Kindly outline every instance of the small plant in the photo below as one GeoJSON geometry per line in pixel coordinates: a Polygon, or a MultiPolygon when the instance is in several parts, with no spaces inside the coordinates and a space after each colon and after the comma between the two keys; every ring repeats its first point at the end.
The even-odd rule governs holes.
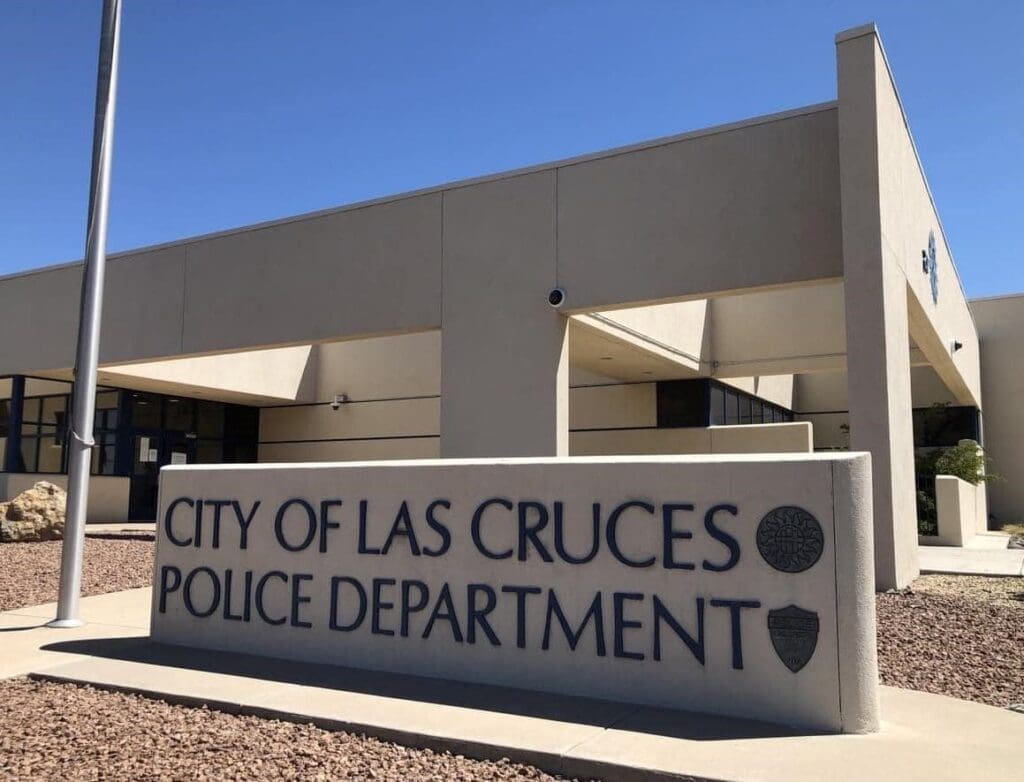
{"type": "Polygon", "coordinates": [[[947,448],[937,448],[923,453],[919,453],[915,460],[915,470],[918,484],[917,499],[918,529],[921,535],[938,535],[934,482],[936,475],[951,475],[973,485],[1000,479],[996,475],[989,473],[986,468],[991,462],[982,452],[978,443],[972,440],[963,440],[955,446],[947,448]]]}
{"type": "Polygon", "coordinates": [[[973,485],[999,479],[996,475],[988,473],[986,469],[991,460],[987,459],[982,452],[978,443],[972,440],[962,440],[956,446],[939,451],[934,461],[934,475],[952,475],[973,485]]]}
{"type": "Polygon", "coordinates": [[[938,534],[937,518],[937,511],[935,499],[933,495],[926,491],[917,490],[917,498],[918,534],[925,536],[932,536],[938,534]]]}

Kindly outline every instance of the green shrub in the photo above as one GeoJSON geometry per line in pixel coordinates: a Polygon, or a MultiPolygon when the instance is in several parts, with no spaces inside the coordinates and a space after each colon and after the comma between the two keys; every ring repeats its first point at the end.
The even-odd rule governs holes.
{"type": "MultiPolygon", "coordinates": [[[[933,478],[938,475],[948,475],[956,477],[973,485],[999,479],[996,475],[990,474],[987,470],[990,460],[985,457],[974,440],[963,440],[957,446],[946,448],[937,448],[917,455],[915,462],[915,470],[921,487],[921,478],[933,478]]],[[[937,514],[933,482],[925,482],[933,488],[930,492],[919,488],[917,492],[917,510],[919,535],[937,535],[937,514]]]]}
{"type": "Polygon", "coordinates": [[[994,480],[996,476],[987,474],[986,468],[989,461],[980,450],[979,445],[972,440],[963,440],[956,446],[939,451],[934,461],[935,475],[952,475],[973,485],[986,481],[994,480]]]}
{"type": "Polygon", "coordinates": [[[917,507],[918,529],[918,535],[929,536],[938,534],[937,519],[937,511],[935,499],[931,494],[925,491],[919,490],[917,493],[917,507]]]}

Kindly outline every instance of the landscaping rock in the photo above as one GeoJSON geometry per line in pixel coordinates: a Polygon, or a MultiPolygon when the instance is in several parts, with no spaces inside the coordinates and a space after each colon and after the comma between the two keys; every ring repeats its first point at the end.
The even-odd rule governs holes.
{"type": "MultiPolygon", "coordinates": [[[[148,586],[152,582],[154,563],[154,544],[151,536],[147,539],[137,536],[133,538],[95,537],[86,531],[82,577],[82,596],[88,596],[148,586]]],[[[0,545],[0,612],[51,602],[57,599],[59,585],[62,541],[0,545]]],[[[0,659],[4,653],[5,635],[0,631],[0,659]]],[[[3,722],[0,720],[0,742],[3,734],[3,722]]],[[[0,716],[4,713],[0,695],[0,716]]],[[[0,781],[5,779],[0,772],[0,781]]]]}
{"type": "Polygon", "coordinates": [[[51,482],[41,481],[8,502],[0,504],[0,543],[38,542],[62,539],[65,521],[66,492],[51,482]]]}

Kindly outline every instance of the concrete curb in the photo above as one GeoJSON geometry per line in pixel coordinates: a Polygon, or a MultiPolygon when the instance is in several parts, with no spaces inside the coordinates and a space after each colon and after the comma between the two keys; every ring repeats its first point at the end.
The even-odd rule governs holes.
{"type": "MultiPolygon", "coordinates": [[[[514,762],[529,764],[549,773],[576,779],[610,779],[626,782],[730,782],[725,779],[669,773],[633,766],[601,762],[562,754],[416,732],[367,723],[302,714],[298,712],[230,701],[162,692],[137,686],[120,686],[115,684],[86,682],[76,677],[44,671],[30,673],[27,677],[33,680],[83,685],[107,691],[131,694],[176,705],[192,707],[206,707],[227,713],[302,724],[311,724],[324,729],[361,735],[410,747],[463,755],[477,760],[496,761],[504,758],[514,762]]],[[[604,727],[614,727],[618,720],[604,727]]]]}

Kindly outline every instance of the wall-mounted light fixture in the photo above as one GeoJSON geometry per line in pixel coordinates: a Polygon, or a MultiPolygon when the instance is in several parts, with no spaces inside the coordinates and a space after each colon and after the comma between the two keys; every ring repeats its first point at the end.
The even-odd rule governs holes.
{"type": "Polygon", "coordinates": [[[333,400],[330,404],[332,410],[337,411],[344,404],[349,403],[349,399],[348,394],[342,393],[335,395],[333,400]]]}

